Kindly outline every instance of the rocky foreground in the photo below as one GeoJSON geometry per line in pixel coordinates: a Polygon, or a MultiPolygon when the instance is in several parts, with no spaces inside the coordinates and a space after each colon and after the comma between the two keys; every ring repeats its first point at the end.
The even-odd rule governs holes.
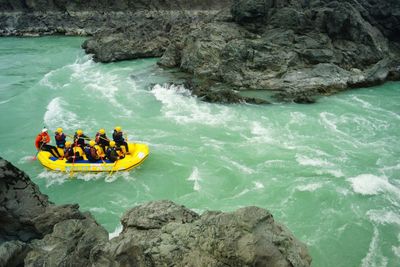
{"type": "Polygon", "coordinates": [[[182,1],[161,0],[73,1],[49,0],[16,1],[0,0],[0,35],[65,34],[94,35],[82,45],[87,53],[93,54],[96,61],[109,62],[147,57],[160,57],[159,65],[170,68],[177,68],[190,75],[189,86],[196,95],[209,102],[242,102],[265,103],[265,101],[241,97],[237,92],[248,90],[266,90],[272,92],[278,100],[312,103],[315,95],[330,94],[350,88],[364,87],[380,84],[388,80],[400,80],[400,0],[248,0],[200,1],[196,0],[182,1]]]}
{"type": "Polygon", "coordinates": [[[107,231],[87,212],[80,212],[77,204],[57,206],[50,202],[47,196],[43,195],[27,175],[0,157],[0,266],[210,266],[280,266],[284,267],[303,266],[310,266],[311,260],[305,245],[299,241],[283,226],[275,222],[272,215],[266,210],[255,207],[246,207],[230,213],[208,211],[200,215],[184,207],[169,201],[150,202],[130,209],[123,215],[121,222],[123,229],[119,236],[109,240],[107,231]]]}

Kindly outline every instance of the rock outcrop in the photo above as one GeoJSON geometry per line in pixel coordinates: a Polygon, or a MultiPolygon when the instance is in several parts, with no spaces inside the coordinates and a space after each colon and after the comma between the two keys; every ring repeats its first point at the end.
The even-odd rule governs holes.
{"type": "MultiPolygon", "coordinates": [[[[143,0],[139,1],[133,0],[116,0],[114,1],[102,0],[69,1],[61,0],[0,0],[0,36],[16,35],[33,36],[55,34],[78,35],[90,35],[101,32],[113,30],[120,33],[123,28],[139,27],[145,20],[152,20],[153,16],[163,16],[163,12],[179,13],[183,19],[186,15],[185,10],[200,11],[218,10],[229,5],[230,0],[215,1],[209,0],[192,0],[188,1],[182,0],[173,1],[167,0],[143,0]]],[[[157,24],[147,29],[145,33],[149,33],[154,30],[158,31],[157,24]]],[[[124,49],[123,45],[120,49],[124,49]]]]}
{"type": "Polygon", "coordinates": [[[124,229],[120,235],[92,254],[95,265],[114,266],[147,266],[171,265],[187,266],[309,266],[311,260],[304,245],[295,240],[283,226],[275,223],[272,216],[268,211],[255,207],[246,207],[231,213],[213,212],[206,212],[200,216],[183,207],[168,201],[148,203],[128,211],[122,218],[124,229]]]}
{"type": "Polygon", "coordinates": [[[272,215],[266,210],[255,207],[247,207],[228,213],[209,211],[201,215],[170,201],[162,201],[150,202],[133,208],[125,213],[121,220],[123,229],[119,236],[109,240],[107,231],[93,219],[90,214],[80,212],[78,204],[57,206],[50,202],[47,196],[40,193],[37,186],[30,181],[29,177],[6,161],[0,158],[0,201],[1,205],[0,236],[0,266],[167,266],[288,266],[310,266],[311,260],[305,245],[299,241],[283,226],[275,222],[272,215]]]}
{"type": "Polygon", "coordinates": [[[56,206],[48,200],[47,196],[43,195],[27,175],[5,160],[0,158],[0,240],[0,266],[69,266],[78,264],[74,266],[88,266],[90,250],[94,245],[108,240],[108,232],[94,220],[89,213],[80,213],[78,204],[56,206]]]}
{"type": "Polygon", "coordinates": [[[219,84],[224,84],[235,90],[268,90],[277,92],[276,97],[282,100],[308,103],[313,102],[312,96],[320,94],[330,94],[350,88],[370,86],[383,83],[388,80],[399,79],[400,73],[400,47],[399,42],[400,2],[393,0],[382,1],[370,0],[347,0],[343,1],[305,0],[234,0],[229,8],[203,17],[196,14],[188,16],[181,20],[163,15],[159,15],[149,24],[156,25],[157,31],[147,31],[151,26],[128,27],[122,32],[98,34],[84,44],[86,51],[94,54],[96,60],[105,62],[140,57],[143,48],[156,47],[153,54],[146,51],[145,55],[158,56],[162,54],[159,65],[167,67],[178,67],[183,71],[193,74],[194,88],[204,88],[204,81],[210,92],[218,91],[219,84]],[[118,45],[122,50],[108,44],[116,38],[126,45],[118,45]],[[141,42],[142,36],[151,36],[151,45],[141,42]],[[172,25],[163,28],[159,25],[172,25]]]}
{"type": "MultiPolygon", "coordinates": [[[[271,0],[173,1],[149,0],[83,1],[43,0],[20,1],[0,0],[0,35],[70,34],[95,35],[82,44],[87,53],[93,54],[96,61],[108,62],[148,57],[161,57],[158,64],[165,67],[176,67],[192,76],[190,83],[194,93],[207,101],[225,101],[240,102],[244,99],[239,97],[224,97],[228,88],[230,96],[235,96],[235,91],[248,90],[265,90],[276,92],[275,97],[281,100],[312,104],[314,95],[333,93],[350,88],[363,87],[380,84],[388,80],[400,80],[400,0],[345,0],[341,1],[321,0],[271,0]]],[[[265,103],[256,99],[256,103],[265,103]]]]}

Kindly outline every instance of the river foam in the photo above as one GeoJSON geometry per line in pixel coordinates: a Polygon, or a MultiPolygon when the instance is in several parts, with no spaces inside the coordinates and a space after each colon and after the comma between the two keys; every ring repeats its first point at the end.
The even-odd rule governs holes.
{"type": "Polygon", "coordinates": [[[128,87],[131,93],[132,89],[136,88],[134,81],[129,78],[129,72],[126,73],[126,79],[121,79],[121,75],[113,74],[112,72],[106,71],[101,68],[89,57],[82,58],[79,58],[72,64],[68,66],[73,72],[71,76],[77,86],[82,87],[81,90],[86,91],[86,93],[94,98],[101,98],[108,102],[120,111],[116,114],[126,117],[132,117],[133,111],[126,107],[118,96],[126,95],[120,91],[128,87]]]}
{"type": "Polygon", "coordinates": [[[109,240],[110,240],[115,237],[120,236],[118,235],[122,232],[123,228],[121,224],[119,224],[115,229],[113,232],[109,233],[109,240]]]}
{"type": "Polygon", "coordinates": [[[202,190],[201,189],[200,183],[201,179],[198,168],[196,167],[194,167],[191,174],[190,175],[187,179],[188,181],[192,181],[194,182],[193,186],[193,190],[198,191],[202,190]]]}
{"type": "Polygon", "coordinates": [[[68,174],[60,172],[57,172],[45,170],[38,174],[38,178],[43,179],[46,181],[46,187],[48,188],[54,185],[60,185],[62,184],[69,179],[70,176],[68,174]]]}
{"type": "Polygon", "coordinates": [[[300,185],[295,188],[299,191],[306,191],[311,192],[315,191],[323,186],[323,183],[319,182],[315,183],[312,183],[304,185],[300,185]]]}
{"type": "Polygon", "coordinates": [[[367,215],[371,221],[376,223],[379,224],[385,225],[386,224],[392,224],[399,225],[400,227],[400,214],[397,212],[386,210],[371,210],[367,212],[367,215]]]}
{"type": "Polygon", "coordinates": [[[57,98],[53,98],[47,106],[47,110],[44,115],[44,124],[51,129],[55,129],[61,127],[67,129],[75,129],[79,128],[80,124],[78,120],[78,116],[74,112],[70,111],[69,104],[64,100],[60,97],[55,97],[57,98]]]}
{"type": "Polygon", "coordinates": [[[307,156],[303,155],[296,154],[296,161],[301,165],[305,166],[322,167],[330,167],[334,166],[333,164],[324,159],[315,158],[311,158],[307,156]]]}
{"type": "Polygon", "coordinates": [[[349,178],[348,181],[350,182],[354,192],[364,195],[376,195],[380,193],[386,192],[390,192],[400,196],[400,190],[393,185],[388,181],[387,177],[383,176],[378,176],[371,174],[362,174],[355,177],[349,178]]]}
{"type": "Polygon", "coordinates": [[[382,254],[379,248],[379,246],[380,242],[378,229],[374,226],[373,234],[369,247],[369,249],[367,255],[362,259],[361,266],[364,267],[383,267],[387,266],[388,260],[386,257],[382,256],[382,254]]]}
{"type": "Polygon", "coordinates": [[[232,115],[230,112],[229,108],[222,106],[217,106],[217,108],[207,103],[201,102],[191,95],[190,91],[183,86],[179,85],[160,85],[158,84],[153,87],[151,91],[156,99],[162,103],[162,110],[165,117],[171,119],[180,124],[189,124],[196,123],[208,125],[220,125],[232,120],[232,115]]]}

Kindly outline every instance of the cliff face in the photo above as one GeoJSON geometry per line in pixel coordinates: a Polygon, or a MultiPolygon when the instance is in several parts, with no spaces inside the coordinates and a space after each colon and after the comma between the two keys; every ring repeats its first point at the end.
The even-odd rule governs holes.
{"type": "Polygon", "coordinates": [[[57,206],[48,201],[48,197],[40,193],[38,187],[22,172],[0,157],[0,266],[164,266],[168,265],[181,266],[274,266],[284,267],[295,266],[310,266],[311,260],[305,245],[299,241],[283,226],[275,222],[272,215],[266,210],[255,207],[246,207],[230,213],[209,211],[200,215],[184,207],[169,201],[150,202],[133,208],[125,213],[121,220],[123,227],[122,233],[118,237],[108,240],[108,233],[87,213],[80,212],[78,204],[57,206]]]}

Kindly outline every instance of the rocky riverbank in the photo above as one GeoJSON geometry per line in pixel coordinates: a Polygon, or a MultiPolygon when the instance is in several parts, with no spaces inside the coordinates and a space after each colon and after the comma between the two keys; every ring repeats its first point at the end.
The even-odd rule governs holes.
{"type": "Polygon", "coordinates": [[[81,212],[77,204],[57,206],[50,202],[47,196],[42,194],[38,188],[27,175],[5,160],[0,158],[0,242],[0,266],[167,266],[305,266],[310,266],[311,260],[305,245],[299,241],[283,226],[275,222],[272,215],[266,210],[255,207],[246,207],[230,213],[208,211],[200,215],[182,206],[169,201],[159,201],[146,203],[128,210],[121,219],[123,229],[119,236],[109,240],[107,231],[87,212],[81,212]]]}
{"type": "MultiPolygon", "coordinates": [[[[398,80],[400,76],[400,47],[399,43],[400,1],[349,0],[345,1],[301,0],[288,1],[254,0],[234,0],[229,9],[223,9],[212,17],[175,23],[165,16],[159,16],[150,23],[157,25],[173,25],[161,43],[157,38],[152,38],[152,46],[158,46],[157,55],[162,54],[159,64],[166,67],[177,67],[186,72],[192,74],[194,92],[213,92],[220,92],[221,84],[237,91],[252,89],[273,91],[279,100],[307,103],[313,102],[312,96],[323,94],[330,94],[350,88],[365,87],[380,84],[388,80],[398,80]]],[[[106,62],[115,60],[117,56],[124,59],[136,58],[143,48],[128,45],[140,42],[142,35],[151,36],[155,31],[140,33],[140,29],[128,28],[123,35],[116,33],[97,34],[83,45],[86,51],[95,54],[95,60],[106,62]],[[117,47],[110,47],[109,43],[114,37],[122,43],[117,47]]]]}
{"type": "Polygon", "coordinates": [[[241,97],[238,92],[248,90],[265,90],[274,93],[275,99],[303,103],[313,103],[315,95],[330,94],[351,88],[374,86],[388,80],[400,80],[400,2],[396,0],[347,0],[341,1],[319,0],[237,0],[213,1],[138,1],[120,0],[111,5],[107,1],[74,3],[53,0],[31,1],[19,5],[7,0],[0,7],[7,12],[0,13],[0,33],[4,35],[33,34],[81,34],[94,35],[82,45],[87,53],[93,54],[96,61],[108,62],[148,57],[160,57],[159,65],[169,68],[177,68],[191,75],[189,84],[194,93],[206,101],[217,102],[241,102],[266,103],[263,101],[241,97]]]}

